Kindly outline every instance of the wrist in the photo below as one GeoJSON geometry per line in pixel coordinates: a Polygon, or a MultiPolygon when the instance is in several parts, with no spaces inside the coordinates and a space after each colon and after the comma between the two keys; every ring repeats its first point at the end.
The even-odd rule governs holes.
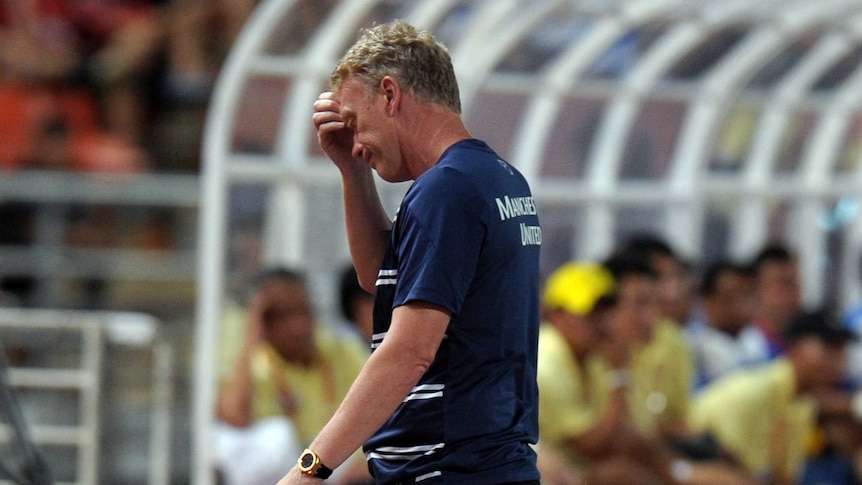
{"type": "Polygon", "coordinates": [[[297,462],[300,471],[303,475],[316,478],[323,479],[329,478],[333,471],[333,470],[321,462],[319,455],[310,449],[306,449],[300,456],[297,462]]]}
{"type": "Polygon", "coordinates": [[[671,462],[669,472],[672,478],[678,482],[685,483],[690,482],[693,472],[693,467],[690,462],[682,459],[676,459],[671,462]]]}
{"type": "Polygon", "coordinates": [[[344,179],[353,180],[358,179],[360,180],[368,178],[369,175],[373,175],[371,167],[362,159],[354,159],[352,155],[342,160],[335,163],[341,174],[344,179]]]}

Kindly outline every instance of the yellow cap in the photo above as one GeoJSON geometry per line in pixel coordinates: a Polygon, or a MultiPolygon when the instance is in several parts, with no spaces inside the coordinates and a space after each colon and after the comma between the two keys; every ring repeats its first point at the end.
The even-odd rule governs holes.
{"type": "Polygon", "coordinates": [[[546,281],[543,299],[544,305],[548,308],[565,310],[573,314],[585,316],[591,312],[600,298],[611,295],[615,292],[616,286],[613,276],[609,271],[599,264],[587,262],[570,262],[562,266],[549,276],[546,281]]]}

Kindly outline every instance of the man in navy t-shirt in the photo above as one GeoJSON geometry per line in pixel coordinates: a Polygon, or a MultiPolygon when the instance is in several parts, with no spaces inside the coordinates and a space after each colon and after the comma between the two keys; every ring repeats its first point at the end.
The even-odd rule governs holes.
{"type": "Polygon", "coordinates": [[[348,241],[361,286],[375,292],[373,353],[339,409],[279,485],[318,483],[363,444],[372,474],[380,485],[413,483],[491,485],[540,483],[532,445],[538,438],[536,367],[539,314],[539,254],[541,235],[536,207],[529,187],[522,175],[482,142],[471,138],[461,119],[459,93],[448,51],[428,33],[399,20],[366,30],[337,65],[332,77],[332,91],[323,93],[314,104],[313,119],[321,146],[342,174],[348,241]],[[392,222],[384,211],[376,191],[372,170],[388,182],[414,181],[392,222]]]}

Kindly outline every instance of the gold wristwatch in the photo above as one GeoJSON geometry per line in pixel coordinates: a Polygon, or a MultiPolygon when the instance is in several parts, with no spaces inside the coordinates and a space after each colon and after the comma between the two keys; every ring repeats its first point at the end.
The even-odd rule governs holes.
{"type": "Polygon", "coordinates": [[[304,474],[323,479],[328,478],[334,471],[321,462],[319,456],[313,451],[309,449],[305,449],[305,450],[298,459],[298,464],[300,471],[304,474]]]}

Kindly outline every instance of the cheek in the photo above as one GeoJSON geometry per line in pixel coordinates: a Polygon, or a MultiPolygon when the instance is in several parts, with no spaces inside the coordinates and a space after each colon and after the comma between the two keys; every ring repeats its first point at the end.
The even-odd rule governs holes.
{"type": "Polygon", "coordinates": [[[566,338],[571,342],[579,346],[579,347],[583,347],[589,344],[590,340],[588,333],[585,332],[581,329],[573,328],[566,332],[566,338]]]}
{"type": "Polygon", "coordinates": [[[817,369],[820,376],[826,382],[834,382],[838,380],[843,376],[845,369],[845,357],[843,352],[839,351],[833,351],[822,346],[813,346],[809,349],[808,356],[808,362],[812,362],[812,367],[817,369]]]}
{"type": "Polygon", "coordinates": [[[681,296],[682,292],[681,287],[678,280],[674,278],[670,278],[663,280],[659,286],[659,294],[667,301],[673,301],[677,299],[681,296]]]}
{"type": "Polygon", "coordinates": [[[618,323],[620,332],[630,336],[638,335],[640,325],[638,325],[638,319],[636,315],[632,312],[627,311],[621,318],[618,323]]]}
{"type": "Polygon", "coordinates": [[[831,374],[832,375],[839,378],[845,374],[847,362],[846,355],[843,351],[836,351],[834,352],[828,352],[825,358],[825,360],[831,374]]]}

